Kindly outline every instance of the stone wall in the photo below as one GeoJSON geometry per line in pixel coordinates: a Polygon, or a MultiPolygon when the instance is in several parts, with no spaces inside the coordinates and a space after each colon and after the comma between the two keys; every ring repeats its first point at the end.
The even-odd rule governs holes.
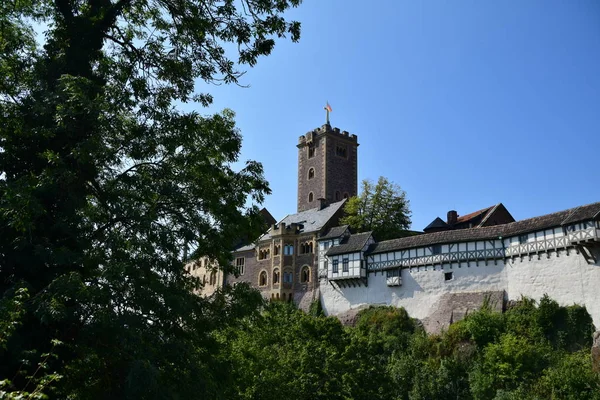
{"type": "Polygon", "coordinates": [[[405,308],[411,317],[426,321],[439,321],[442,326],[452,318],[461,318],[459,310],[452,315],[452,310],[465,307],[444,306],[451,298],[447,295],[480,292],[495,292],[506,291],[506,300],[519,300],[523,295],[538,300],[546,294],[562,305],[580,304],[585,306],[592,317],[596,328],[600,327],[600,261],[593,265],[587,263],[584,257],[573,249],[550,253],[550,258],[545,253],[507,261],[506,265],[502,260],[479,263],[478,267],[475,262],[449,265],[441,266],[418,267],[402,270],[402,287],[387,287],[385,272],[370,273],[368,277],[368,286],[338,288],[322,278],[320,290],[323,307],[326,315],[340,315],[352,309],[367,305],[391,305],[405,308]],[[452,280],[446,280],[444,274],[452,271],[452,280]]]}

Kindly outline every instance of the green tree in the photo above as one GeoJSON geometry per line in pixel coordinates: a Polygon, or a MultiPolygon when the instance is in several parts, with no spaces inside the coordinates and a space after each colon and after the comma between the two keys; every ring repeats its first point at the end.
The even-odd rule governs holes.
{"type": "Polygon", "coordinates": [[[249,319],[245,327],[225,330],[220,337],[223,346],[228,348],[228,361],[232,366],[233,382],[230,387],[229,398],[256,399],[346,399],[350,397],[343,384],[342,377],[347,368],[342,356],[347,343],[347,336],[340,322],[336,318],[320,316],[312,316],[297,309],[293,304],[281,302],[271,302],[259,318],[249,319]]]}
{"type": "Polygon", "coordinates": [[[386,177],[380,177],[376,184],[368,180],[363,180],[360,195],[350,198],[345,206],[345,214],[340,223],[349,225],[356,232],[372,231],[377,240],[384,240],[406,236],[413,234],[408,229],[411,225],[409,202],[404,191],[398,185],[391,182],[386,177]]]}
{"type": "Polygon", "coordinates": [[[184,273],[181,260],[184,244],[216,260],[225,268],[229,263],[229,247],[235,239],[260,228],[257,206],[269,191],[260,163],[250,162],[235,170],[242,141],[230,110],[211,116],[177,110],[176,104],[193,102],[207,106],[213,98],[195,90],[195,81],[237,83],[244,65],[254,66],[259,57],[271,53],[275,38],[289,35],[295,42],[299,37],[299,22],[288,22],[281,16],[288,8],[299,5],[300,0],[189,1],[157,0],[23,0],[0,2],[0,262],[0,307],[13,305],[24,288],[29,297],[18,311],[1,309],[0,318],[18,318],[18,324],[1,323],[0,374],[4,392],[32,392],[40,388],[56,397],[98,398],[165,398],[220,397],[218,350],[212,332],[250,311],[257,295],[241,287],[218,294],[212,303],[193,294],[201,284],[184,273]],[[47,28],[42,46],[36,46],[31,20],[47,28]],[[43,370],[62,380],[47,382],[43,370]]]}

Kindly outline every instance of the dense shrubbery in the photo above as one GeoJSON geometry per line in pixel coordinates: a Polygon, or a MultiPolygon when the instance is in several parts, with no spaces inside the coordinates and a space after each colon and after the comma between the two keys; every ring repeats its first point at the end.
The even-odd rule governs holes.
{"type": "Polygon", "coordinates": [[[247,321],[242,329],[234,328],[220,334],[224,357],[235,372],[228,397],[276,399],[283,398],[314,399],[463,399],[486,400],[515,399],[600,399],[600,377],[592,371],[590,353],[593,324],[585,308],[578,306],[562,307],[545,296],[537,305],[533,300],[525,298],[514,304],[502,315],[485,306],[439,335],[427,335],[418,322],[410,318],[405,310],[391,307],[373,307],[359,313],[355,327],[344,329],[337,320],[319,315],[308,315],[286,303],[270,303],[261,315],[247,321]]]}

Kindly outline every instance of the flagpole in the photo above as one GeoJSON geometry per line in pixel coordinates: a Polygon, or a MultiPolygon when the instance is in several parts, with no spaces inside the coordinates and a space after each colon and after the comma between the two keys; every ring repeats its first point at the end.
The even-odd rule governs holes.
{"type": "Polygon", "coordinates": [[[331,110],[331,106],[329,104],[327,100],[326,105],[324,108],[326,111],[326,124],[329,125],[330,125],[330,121],[329,116],[331,110]]]}

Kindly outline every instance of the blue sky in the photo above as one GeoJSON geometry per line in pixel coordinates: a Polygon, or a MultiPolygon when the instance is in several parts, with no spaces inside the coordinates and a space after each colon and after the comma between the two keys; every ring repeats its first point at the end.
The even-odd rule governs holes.
{"type": "Polygon", "coordinates": [[[272,55],[261,59],[256,67],[249,70],[240,83],[251,87],[207,85],[198,81],[198,90],[213,93],[215,101],[209,109],[191,105],[182,106],[206,114],[229,108],[237,112],[237,122],[244,138],[241,160],[260,160],[273,192],[264,204],[278,220],[297,209],[297,137],[325,123],[325,101],[332,105],[331,124],[360,137],[358,180],[385,177],[403,187],[411,204],[413,229],[421,230],[437,216],[444,218],[450,208],[462,215],[502,202],[517,220],[600,201],[600,0],[508,0],[502,1],[382,0],[375,2],[351,0],[307,0],[287,16],[302,23],[301,42],[279,41],[272,55]]]}
{"type": "Polygon", "coordinates": [[[455,208],[460,216],[502,201],[517,220],[600,201],[600,2],[595,0],[559,1],[389,1],[307,0],[289,16],[302,22],[301,43],[279,42],[271,56],[261,59],[256,67],[248,71],[242,82],[251,86],[248,90],[234,86],[207,87],[216,97],[212,111],[227,107],[234,110],[244,138],[242,158],[261,161],[273,192],[264,204],[277,219],[296,211],[297,157],[297,137],[325,123],[324,103],[328,100],[332,107],[331,124],[359,136],[359,180],[384,176],[402,186],[411,202],[413,229],[421,230],[438,215],[444,219],[447,211],[455,208]]]}

